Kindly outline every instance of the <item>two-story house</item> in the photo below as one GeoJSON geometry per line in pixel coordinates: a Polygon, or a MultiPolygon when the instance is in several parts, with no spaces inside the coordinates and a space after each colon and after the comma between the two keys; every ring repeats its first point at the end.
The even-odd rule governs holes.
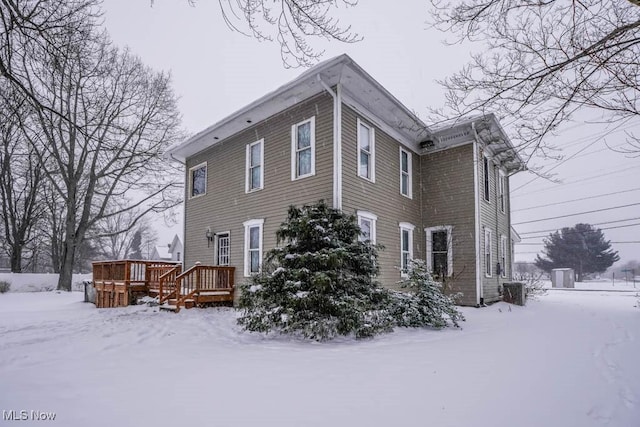
{"type": "Polygon", "coordinates": [[[260,270],[264,252],[276,246],[275,232],[286,217],[288,206],[314,203],[322,199],[334,207],[356,215],[364,237],[384,246],[379,258],[379,279],[384,286],[396,287],[411,258],[424,259],[450,290],[463,292],[462,305],[478,305],[500,299],[500,283],[510,280],[512,260],[510,224],[509,175],[524,169],[524,165],[496,118],[490,115],[443,128],[430,128],[352,60],[348,55],[342,55],[311,68],[297,78],[170,149],[169,156],[185,163],[186,174],[185,197],[184,263],[187,268],[195,263],[235,266],[235,282],[239,283],[260,270]]]}

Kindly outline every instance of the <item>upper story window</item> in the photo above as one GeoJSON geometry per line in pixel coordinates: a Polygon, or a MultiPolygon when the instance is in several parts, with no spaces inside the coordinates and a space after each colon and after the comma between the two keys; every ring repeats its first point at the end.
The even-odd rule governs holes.
{"type": "Polygon", "coordinates": [[[207,167],[206,162],[195,166],[189,169],[189,198],[197,197],[206,194],[207,167]]]}
{"type": "Polygon", "coordinates": [[[484,234],[485,238],[484,239],[484,253],[485,275],[487,277],[492,277],[492,230],[485,227],[484,234]]]}
{"type": "Polygon", "coordinates": [[[449,277],[453,275],[452,233],[452,226],[442,226],[440,227],[433,227],[425,228],[426,235],[427,265],[433,275],[440,278],[449,277]]]}
{"type": "Polygon", "coordinates": [[[498,181],[498,202],[502,213],[505,213],[506,207],[506,176],[503,171],[499,170],[498,181]]]}
{"type": "Polygon", "coordinates": [[[357,213],[358,221],[361,231],[359,238],[360,241],[369,241],[373,244],[377,243],[376,242],[376,226],[377,216],[369,212],[363,211],[358,211],[357,213]]]}
{"type": "Polygon", "coordinates": [[[250,220],[243,223],[245,230],[245,246],[244,269],[244,276],[248,277],[259,272],[261,267],[262,259],[263,237],[263,229],[264,219],[257,219],[253,220],[250,220]]]}
{"type": "Polygon", "coordinates": [[[309,119],[292,126],[292,161],[291,180],[311,176],[315,174],[315,116],[309,119]]]}
{"type": "Polygon", "coordinates": [[[413,231],[415,227],[414,225],[406,222],[402,222],[399,224],[400,232],[400,250],[401,260],[400,258],[401,276],[406,278],[408,275],[409,266],[410,262],[413,258],[413,231]]]}
{"type": "Polygon", "coordinates": [[[407,151],[400,147],[400,190],[401,194],[407,197],[412,198],[412,158],[411,153],[407,151]]]}
{"type": "Polygon", "coordinates": [[[485,201],[489,202],[490,200],[490,187],[489,166],[489,161],[487,157],[483,155],[483,166],[484,188],[484,197],[485,201]]]}
{"type": "Polygon", "coordinates": [[[357,121],[358,159],[358,176],[369,180],[375,183],[375,131],[374,129],[358,119],[357,121]]]}
{"type": "Polygon", "coordinates": [[[253,191],[258,190],[263,188],[264,172],[264,139],[259,140],[246,146],[246,193],[253,191]]]}

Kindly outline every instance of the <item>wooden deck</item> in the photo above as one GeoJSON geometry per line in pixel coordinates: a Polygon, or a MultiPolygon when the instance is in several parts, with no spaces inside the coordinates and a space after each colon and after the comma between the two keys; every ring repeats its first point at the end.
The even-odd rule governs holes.
{"type": "Polygon", "coordinates": [[[157,298],[160,304],[164,304],[169,310],[178,311],[182,308],[188,308],[223,302],[233,302],[234,294],[234,277],[235,267],[223,266],[210,266],[198,264],[183,272],[181,263],[129,260],[93,262],[93,281],[96,292],[96,306],[100,308],[117,307],[123,307],[133,303],[141,296],[149,296],[157,298]]]}

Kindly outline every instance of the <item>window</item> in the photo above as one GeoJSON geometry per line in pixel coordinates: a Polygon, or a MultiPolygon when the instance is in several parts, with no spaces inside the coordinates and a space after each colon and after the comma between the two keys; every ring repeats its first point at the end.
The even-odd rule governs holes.
{"type": "Polygon", "coordinates": [[[412,157],[410,153],[404,149],[400,148],[400,190],[401,194],[407,197],[412,198],[412,157]]]}
{"type": "Polygon", "coordinates": [[[499,189],[499,203],[500,209],[502,213],[505,213],[506,205],[505,195],[506,187],[506,176],[504,172],[500,170],[499,173],[499,181],[498,179],[499,186],[498,191],[499,189]]]}
{"type": "Polygon", "coordinates": [[[500,240],[500,268],[501,276],[504,278],[508,277],[507,276],[507,260],[506,257],[508,244],[507,246],[507,238],[505,235],[501,235],[500,240]]]}
{"type": "Polygon", "coordinates": [[[189,169],[189,198],[197,197],[206,194],[207,165],[206,163],[202,163],[189,169]]]}
{"type": "Polygon", "coordinates": [[[292,126],[292,161],[291,180],[311,176],[315,174],[315,117],[309,119],[292,126]]]}
{"type": "Polygon", "coordinates": [[[264,219],[245,221],[243,224],[245,229],[245,249],[244,272],[244,276],[248,277],[260,271],[262,260],[263,227],[264,219]]]}
{"type": "Polygon", "coordinates": [[[262,139],[246,146],[246,193],[253,191],[258,190],[263,188],[264,168],[263,169],[264,159],[264,140],[262,139]]]}
{"type": "Polygon", "coordinates": [[[483,161],[484,183],[484,197],[485,201],[489,202],[490,200],[490,190],[489,179],[490,181],[489,174],[489,161],[487,157],[483,155],[483,161]]]}
{"type": "Polygon", "coordinates": [[[357,170],[358,176],[362,177],[375,183],[375,130],[358,119],[357,121],[358,159],[358,165],[357,170]]]}
{"type": "Polygon", "coordinates": [[[407,277],[410,262],[413,258],[413,235],[414,225],[407,223],[403,222],[399,224],[400,230],[400,245],[401,265],[400,263],[402,277],[407,277]]]}
{"type": "Polygon", "coordinates": [[[216,239],[216,265],[223,266],[229,266],[230,248],[230,234],[227,232],[224,233],[217,233],[215,237],[216,239]]]}
{"type": "Polygon", "coordinates": [[[426,236],[427,262],[427,266],[434,276],[442,278],[453,276],[452,234],[452,226],[442,226],[440,227],[433,227],[425,228],[426,236]]]}
{"type": "Polygon", "coordinates": [[[492,231],[485,227],[484,255],[485,259],[484,261],[485,265],[485,273],[486,277],[492,277],[492,231]]]}
{"type": "Polygon", "coordinates": [[[358,211],[357,214],[358,220],[358,224],[361,229],[361,233],[359,237],[359,241],[369,241],[373,244],[377,243],[376,242],[376,226],[377,216],[369,212],[363,211],[358,211]]]}

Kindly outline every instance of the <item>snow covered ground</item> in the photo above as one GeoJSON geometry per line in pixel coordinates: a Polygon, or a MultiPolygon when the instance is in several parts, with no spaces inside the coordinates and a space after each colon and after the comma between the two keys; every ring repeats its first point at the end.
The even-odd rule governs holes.
{"type": "Polygon", "coordinates": [[[82,302],[82,293],[9,293],[0,295],[0,410],[4,411],[0,425],[10,424],[8,415],[32,417],[31,411],[55,413],[55,422],[27,421],[18,425],[101,426],[358,426],[552,426],[573,427],[603,426],[640,427],[640,309],[635,291],[551,291],[523,308],[500,303],[481,309],[463,308],[466,319],[461,330],[402,330],[370,340],[315,343],[243,333],[237,327],[232,309],[183,310],[178,314],[158,312],[157,308],[142,306],[102,310],[82,302]]]}

